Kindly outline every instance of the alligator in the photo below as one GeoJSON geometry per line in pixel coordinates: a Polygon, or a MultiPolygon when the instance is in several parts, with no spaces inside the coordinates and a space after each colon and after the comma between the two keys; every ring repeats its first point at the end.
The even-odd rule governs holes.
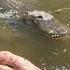
{"type": "MultiPolygon", "coordinates": [[[[0,17],[2,17],[2,18],[6,18],[8,19],[11,18],[11,16],[18,16],[20,18],[26,19],[26,21],[30,20],[31,22],[35,24],[38,25],[39,28],[43,31],[53,36],[52,37],[59,37],[59,36],[64,36],[67,35],[69,33],[69,28],[66,26],[60,23],[58,20],[51,14],[50,13],[47,13],[44,11],[33,10],[33,11],[31,11],[26,8],[26,5],[23,4],[24,3],[17,0],[5,0],[7,4],[7,5],[10,9],[8,12],[4,13],[3,14],[1,12],[0,17]],[[11,10],[13,11],[11,12],[11,10]],[[1,15],[2,14],[2,15],[1,15]],[[15,14],[15,15],[14,15],[15,14]]],[[[4,0],[3,0],[4,1],[4,0]]],[[[5,4],[6,5],[6,4],[5,4]]]]}

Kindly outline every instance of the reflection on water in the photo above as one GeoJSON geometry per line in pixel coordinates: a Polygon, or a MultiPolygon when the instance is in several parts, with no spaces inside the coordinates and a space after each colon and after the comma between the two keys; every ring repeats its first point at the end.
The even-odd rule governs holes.
{"type": "MultiPolygon", "coordinates": [[[[39,30],[37,26],[34,26],[21,21],[19,21],[16,23],[7,23],[1,19],[0,20],[0,50],[8,50],[14,53],[27,58],[29,60],[35,64],[43,70],[61,70],[70,69],[70,38],[58,39],[51,38],[47,36],[40,30],[39,30]]],[[[42,0],[39,2],[41,3],[37,5],[39,9],[44,10],[51,10],[57,8],[65,7],[69,7],[70,6],[70,2],[67,0],[68,1],[64,0],[62,1],[56,0],[42,0]]],[[[58,18],[62,23],[66,24],[68,23],[69,25],[70,17],[70,12],[68,11],[64,11],[59,14],[54,13],[53,15],[57,17],[55,18],[58,18]]]]}

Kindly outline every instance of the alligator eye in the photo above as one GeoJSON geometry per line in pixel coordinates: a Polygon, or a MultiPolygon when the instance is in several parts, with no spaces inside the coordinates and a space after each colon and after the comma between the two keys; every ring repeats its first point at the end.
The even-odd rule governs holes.
{"type": "Polygon", "coordinates": [[[38,16],[38,18],[44,18],[42,16],[38,16]]]}
{"type": "Polygon", "coordinates": [[[44,18],[42,16],[38,16],[40,18],[44,18]]]}

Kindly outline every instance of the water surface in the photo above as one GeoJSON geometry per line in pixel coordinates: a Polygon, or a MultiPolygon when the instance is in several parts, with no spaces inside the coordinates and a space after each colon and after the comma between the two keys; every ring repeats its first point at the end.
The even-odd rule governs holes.
{"type": "MultiPolygon", "coordinates": [[[[18,55],[22,56],[26,58],[39,67],[43,70],[57,70],[54,68],[59,68],[62,70],[64,69],[62,68],[66,68],[70,69],[70,38],[58,39],[54,39],[52,38],[46,36],[48,35],[44,35],[46,34],[40,30],[37,26],[30,25],[30,24],[31,23],[27,24],[24,22],[20,22],[20,21],[17,23],[12,23],[8,24],[1,19],[0,20],[0,50],[7,50],[12,52],[18,55]]],[[[61,0],[63,1],[59,0],[39,0],[36,4],[35,9],[42,10],[47,11],[45,12],[55,10],[59,8],[69,8],[70,6],[70,1],[68,0],[61,0]]],[[[63,10],[62,12],[58,13],[53,12],[53,14],[61,23],[66,25],[69,24],[70,24],[70,10],[63,10]]]]}

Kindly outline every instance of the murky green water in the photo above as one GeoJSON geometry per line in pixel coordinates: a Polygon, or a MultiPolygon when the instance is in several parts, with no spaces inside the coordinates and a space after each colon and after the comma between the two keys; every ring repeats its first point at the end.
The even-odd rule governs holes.
{"type": "MultiPolygon", "coordinates": [[[[19,55],[24,57],[26,58],[36,65],[41,68],[41,69],[46,67],[47,70],[54,70],[54,67],[59,67],[61,68],[63,66],[70,68],[70,39],[69,37],[64,39],[53,39],[46,37],[46,35],[39,29],[35,26],[27,24],[23,23],[25,22],[20,23],[20,22],[17,24],[11,24],[11,27],[7,24],[0,20],[1,21],[0,24],[0,50],[7,50],[19,55]],[[15,26],[12,26],[13,25],[15,26]]],[[[70,6],[70,1],[68,0],[39,0],[36,4],[36,9],[41,10],[50,11],[60,8],[69,8],[70,6]]],[[[58,13],[53,12],[53,14],[61,23],[67,25],[65,24],[70,24],[70,10],[63,10],[62,12],[58,13]]],[[[43,70],[45,70],[44,68],[43,70]]]]}

